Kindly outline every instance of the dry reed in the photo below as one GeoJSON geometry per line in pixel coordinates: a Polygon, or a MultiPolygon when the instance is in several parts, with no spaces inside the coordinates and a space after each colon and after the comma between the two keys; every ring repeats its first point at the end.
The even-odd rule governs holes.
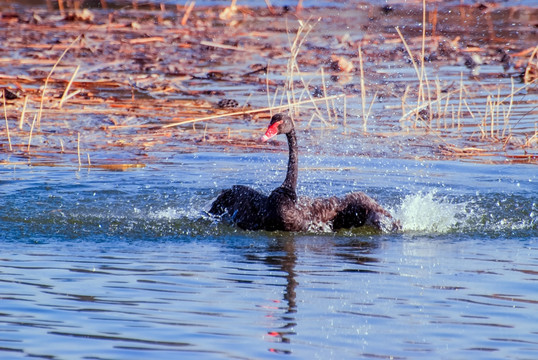
{"type": "Polygon", "coordinates": [[[367,131],[367,122],[368,118],[366,112],[366,94],[364,76],[364,71],[363,62],[362,51],[360,43],[360,41],[358,46],[359,62],[360,77],[361,99],[362,108],[363,126],[363,132],[366,133],[367,131]]]}
{"type": "Polygon", "coordinates": [[[72,84],[80,68],[80,64],[79,66],[78,64],[64,91],[59,103],[58,107],[61,109],[63,104],[68,98],[68,94],[72,84]]]}
{"type": "MultiPolygon", "coordinates": [[[[42,85],[40,92],[31,93],[27,88],[18,125],[20,131],[29,123],[30,132],[11,131],[11,135],[24,134],[28,136],[27,151],[52,152],[56,150],[39,149],[37,144],[49,144],[48,138],[57,137],[61,148],[55,151],[74,156],[74,140],[64,144],[62,136],[71,138],[75,133],[57,126],[68,117],[98,115],[106,120],[82,136],[88,143],[93,135],[98,140],[90,145],[107,152],[107,147],[130,151],[137,147],[149,151],[159,141],[166,144],[166,136],[175,136],[171,148],[182,142],[198,142],[201,135],[202,142],[229,146],[254,147],[251,134],[256,130],[240,133],[250,135],[243,144],[231,143],[228,139],[240,132],[230,127],[221,132],[225,125],[221,122],[206,122],[224,118],[288,110],[292,114],[302,113],[310,128],[313,121],[319,121],[322,127],[313,126],[314,130],[324,130],[342,124],[345,131],[370,132],[370,136],[391,137],[397,138],[403,131],[429,132],[443,144],[443,151],[461,156],[489,156],[502,146],[507,158],[518,154],[513,154],[515,147],[521,152],[537,145],[537,133],[521,134],[520,129],[513,131],[526,114],[521,114],[520,104],[525,101],[524,90],[536,84],[532,76],[532,65],[537,64],[537,46],[524,51],[529,63],[525,70],[525,86],[516,85],[512,78],[509,86],[505,83],[494,87],[487,81],[481,84],[474,78],[472,83],[464,79],[464,72],[448,86],[437,77],[433,79],[425,61],[426,43],[426,1],[422,0],[422,38],[405,39],[398,28],[398,34],[412,63],[418,82],[412,85],[395,83],[405,89],[398,104],[378,100],[396,94],[367,81],[362,57],[372,51],[366,43],[359,44],[359,69],[353,76],[359,75],[361,98],[354,106],[361,105],[362,121],[348,117],[347,97],[354,97],[348,88],[328,79],[329,71],[310,60],[326,51],[316,50],[318,44],[302,47],[313,26],[311,21],[302,21],[296,33],[288,36],[289,53],[277,53],[272,71],[287,76],[283,86],[276,86],[277,81],[271,81],[268,63],[264,86],[263,79],[259,82],[266,90],[268,107],[256,109],[238,108],[235,112],[225,113],[213,107],[209,100],[203,105],[186,106],[175,99],[180,95],[178,84],[191,74],[179,74],[175,83],[167,79],[168,89],[148,90],[154,98],[150,101],[137,95],[136,102],[118,97],[99,97],[100,91],[108,86],[122,92],[125,84],[120,80],[78,80],[78,65],[68,81],[56,78],[55,74],[66,52],[76,43],[54,45],[53,49],[65,51],[58,59],[23,59],[18,63],[40,66],[55,64],[45,80],[38,77],[0,75],[0,81],[15,81],[20,84],[42,85]],[[400,127],[396,130],[389,122],[371,117],[373,106],[379,103],[386,109],[401,107],[400,127]],[[185,124],[189,125],[176,132],[160,130],[185,124]],[[52,90],[52,84],[66,88],[59,95],[52,90]],[[341,86],[347,94],[328,96],[341,86]],[[44,118],[44,131],[34,130],[44,118]],[[316,82],[321,90],[312,91],[312,84],[316,82]],[[33,140],[38,135],[48,137],[43,141],[33,140]],[[480,97],[475,93],[477,86],[482,85],[480,97]],[[58,111],[69,99],[70,106],[58,111]],[[391,130],[376,130],[385,125],[391,130]],[[488,152],[479,149],[487,144],[488,152]],[[310,65],[310,74],[303,69],[310,65]],[[286,57],[287,64],[278,61],[286,57]],[[159,140],[147,140],[148,135],[159,140]],[[84,90],[72,91],[73,86],[84,90]],[[32,107],[39,102],[39,110],[32,107]],[[205,120],[204,126],[196,124],[205,120]],[[374,97],[367,96],[367,89],[374,97]],[[336,104],[343,106],[343,112],[336,104]]],[[[171,38],[180,39],[177,34],[189,33],[189,28],[176,28],[155,35],[150,32],[146,35],[143,28],[120,30],[133,32],[132,41],[123,43],[129,55],[129,45],[157,49],[171,38]]],[[[199,45],[213,46],[215,52],[247,51],[262,57],[266,55],[266,49],[241,41],[242,46],[230,46],[224,37],[206,37],[212,41],[177,45],[194,49],[199,45]]],[[[181,11],[185,24],[195,6],[193,1],[184,6],[181,11]]],[[[81,160],[81,132],[77,133],[76,143],[79,167],[83,166],[81,160]]],[[[241,36],[269,36],[271,32],[255,31],[243,31],[241,36]]],[[[205,100],[201,92],[185,90],[186,97],[205,100]]],[[[10,146],[8,115],[17,117],[3,105],[10,146]]],[[[437,16],[435,12],[430,19],[432,30],[431,37],[435,35],[437,16]]],[[[91,163],[89,150],[84,149],[88,160],[88,167],[100,167],[91,163]]],[[[44,49],[46,44],[30,44],[34,49],[44,49]]],[[[346,51],[350,51],[358,46],[350,42],[346,51]]],[[[146,85],[160,79],[148,77],[146,85]]],[[[17,149],[17,137],[13,136],[14,148],[17,149]]],[[[198,71],[193,64],[187,71],[198,71]]],[[[70,28],[75,29],[77,24],[67,24],[70,28]]],[[[0,58],[1,63],[12,64],[0,58]]],[[[105,66],[118,66],[111,62],[105,66]]]]}
{"type": "Polygon", "coordinates": [[[3,107],[5,120],[6,128],[6,133],[8,141],[9,147],[9,151],[13,151],[10,134],[8,118],[7,114],[6,101],[6,91],[7,90],[3,89],[3,107]]]}
{"type": "Polygon", "coordinates": [[[23,127],[25,116],[28,100],[28,95],[25,95],[24,100],[23,107],[20,118],[19,125],[19,130],[22,130],[23,128],[23,127]]]}
{"type": "MultiPolygon", "coordinates": [[[[169,128],[187,124],[217,119],[227,117],[231,117],[243,115],[259,113],[278,110],[280,111],[285,109],[289,107],[287,103],[286,105],[276,105],[268,107],[256,109],[247,110],[243,110],[235,112],[223,114],[213,115],[203,117],[184,120],[177,122],[161,126],[161,128],[169,128]]],[[[310,99],[297,102],[293,105],[297,106],[300,105],[311,104],[314,102],[326,101],[332,99],[341,98],[346,95],[341,94],[339,95],[333,95],[326,98],[324,97],[316,99],[310,99]]]]}
{"type": "Polygon", "coordinates": [[[43,86],[43,87],[40,104],[37,119],[37,125],[39,126],[41,120],[43,109],[43,107],[47,86],[52,75],[54,71],[62,59],[71,47],[81,38],[82,34],[75,38],[63,52],[53,66],[47,77],[43,86]]]}
{"type": "Polygon", "coordinates": [[[38,114],[36,113],[34,116],[33,121],[32,121],[29,133],[27,149],[27,152],[30,153],[31,145],[32,136],[33,132],[36,122],[38,114]]]}
{"type": "Polygon", "coordinates": [[[526,84],[535,82],[538,77],[538,46],[536,46],[532,52],[528,61],[528,64],[525,69],[524,76],[524,83],[526,84]],[[536,61],[536,63],[533,62],[536,61]]]}
{"type": "Polygon", "coordinates": [[[80,132],[78,132],[77,135],[77,149],[78,165],[79,169],[80,169],[82,165],[81,161],[80,144],[80,132]]]}

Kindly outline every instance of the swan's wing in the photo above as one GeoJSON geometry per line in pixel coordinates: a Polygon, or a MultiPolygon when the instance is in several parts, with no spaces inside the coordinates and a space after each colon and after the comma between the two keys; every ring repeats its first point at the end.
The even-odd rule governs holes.
{"type": "Polygon", "coordinates": [[[399,224],[393,220],[390,214],[374,200],[362,192],[355,192],[346,195],[340,198],[336,197],[312,199],[301,199],[300,205],[305,217],[313,225],[328,224],[334,230],[344,228],[359,227],[367,224],[383,230],[394,230],[399,228],[399,224]]]}
{"type": "Polygon", "coordinates": [[[378,229],[388,231],[398,230],[400,227],[399,223],[393,219],[390,213],[369,196],[362,192],[354,192],[347,195],[341,199],[341,209],[333,221],[333,228],[336,229],[342,228],[357,227],[365,225],[370,225],[378,229]]]}
{"type": "Polygon", "coordinates": [[[334,197],[328,198],[317,198],[313,199],[307,198],[301,198],[298,203],[298,209],[302,214],[305,230],[315,230],[319,229],[323,230],[328,229],[332,230],[332,223],[334,219],[342,209],[341,199],[334,197]]]}
{"type": "Polygon", "coordinates": [[[209,211],[210,214],[227,217],[240,228],[248,230],[256,230],[263,226],[263,219],[267,198],[268,197],[249,187],[240,185],[236,185],[229,189],[222,191],[221,193],[213,203],[209,211]]]}

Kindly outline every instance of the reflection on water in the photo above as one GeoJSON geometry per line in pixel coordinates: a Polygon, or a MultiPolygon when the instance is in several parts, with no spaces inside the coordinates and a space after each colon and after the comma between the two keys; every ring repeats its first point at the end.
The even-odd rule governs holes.
{"type": "Polygon", "coordinates": [[[1,351],[8,356],[25,356],[65,358],[200,357],[265,357],[270,352],[305,357],[333,358],[337,354],[347,357],[411,357],[422,356],[490,358],[492,352],[499,357],[529,358],[538,344],[535,331],[537,301],[533,287],[538,269],[533,248],[519,248],[516,255],[510,248],[518,244],[510,239],[506,245],[497,243],[498,250],[477,241],[456,242],[437,238],[435,245],[424,239],[401,238],[392,240],[372,237],[358,241],[304,236],[258,237],[253,245],[250,238],[239,236],[227,243],[214,239],[203,241],[178,240],[154,243],[150,241],[103,243],[78,243],[56,242],[43,245],[18,244],[15,249],[2,243],[2,307],[0,334],[1,351]]]}
{"type": "Polygon", "coordinates": [[[288,356],[299,358],[532,358],[538,349],[536,283],[538,271],[536,177],[533,166],[494,166],[445,162],[414,162],[349,158],[303,157],[301,167],[314,168],[322,161],[328,168],[347,167],[346,171],[302,170],[300,182],[303,195],[316,196],[362,189],[378,199],[402,219],[405,231],[398,234],[379,234],[366,229],[348,230],[333,234],[297,234],[239,231],[204,215],[204,209],[219,190],[235,183],[246,183],[267,192],[278,183],[285,168],[285,154],[253,154],[246,156],[203,153],[179,155],[173,168],[136,170],[131,172],[75,171],[58,168],[1,168],[0,173],[0,230],[5,237],[0,243],[0,353],[3,359],[28,357],[61,359],[84,358],[258,358],[288,356]],[[254,163],[273,163],[276,169],[255,169],[254,163]]]}

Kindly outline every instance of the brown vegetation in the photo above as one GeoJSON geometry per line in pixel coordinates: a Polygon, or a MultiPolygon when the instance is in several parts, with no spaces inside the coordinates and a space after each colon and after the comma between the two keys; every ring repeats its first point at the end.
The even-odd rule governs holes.
{"type": "MultiPolygon", "coordinates": [[[[200,7],[191,2],[184,7],[159,6],[144,8],[133,2],[129,7],[92,9],[71,8],[64,2],[38,9],[17,7],[0,13],[4,30],[0,36],[0,83],[4,121],[0,133],[0,164],[67,165],[124,169],[164,161],[169,153],[217,149],[260,149],[257,141],[262,127],[272,112],[289,110],[299,127],[315,134],[331,132],[342,144],[361,143],[361,154],[414,158],[463,158],[493,162],[538,162],[537,88],[538,50],[532,25],[538,21],[537,9],[516,8],[494,9],[462,6],[448,9],[439,4],[422,10],[422,6],[388,9],[370,6],[348,9],[303,8],[300,13],[287,9],[242,7],[232,2],[228,8],[200,7]],[[388,137],[394,146],[384,146],[388,137]]],[[[308,143],[306,136],[304,145],[327,151],[322,141],[308,143]]]]}

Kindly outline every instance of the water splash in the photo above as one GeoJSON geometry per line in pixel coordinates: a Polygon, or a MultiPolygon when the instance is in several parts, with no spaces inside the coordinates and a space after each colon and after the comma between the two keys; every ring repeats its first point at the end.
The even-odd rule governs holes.
{"type": "Polygon", "coordinates": [[[148,218],[155,220],[169,220],[169,221],[185,219],[190,220],[196,220],[200,218],[201,214],[201,210],[193,207],[189,207],[184,209],[180,208],[172,207],[168,207],[160,210],[150,211],[148,214],[148,218]]]}
{"type": "Polygon", "coordinates": [[[455,203],[445,196],[437,196],[435,189],[427,193],[420,192],[416,194],[412,194],[405,196],[400,206],[393,211],[395,217],[401,221],[402,229],[405,232],[423,232],[444,233],[453,230],[460,222],[461,217],[467,215],[466,210],[466,203],[455,203]]]}

